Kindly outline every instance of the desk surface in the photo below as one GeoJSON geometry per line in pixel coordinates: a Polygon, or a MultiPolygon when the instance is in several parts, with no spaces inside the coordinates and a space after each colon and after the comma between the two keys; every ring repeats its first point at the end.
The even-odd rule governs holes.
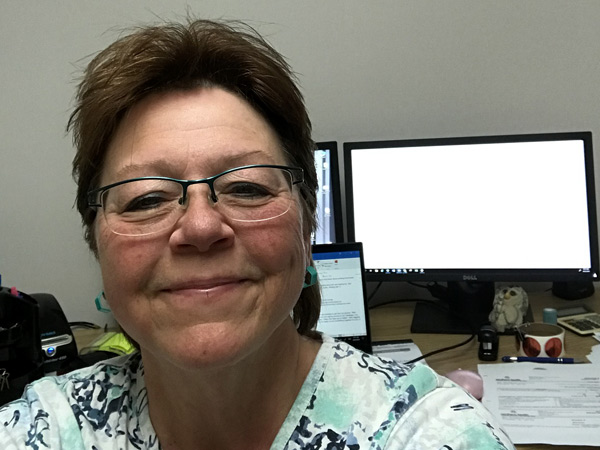
{"type": "MultiPolygon", "coordinates": [[[[463,341],[468,337],[464,335],[430,334],[414,334],[410,332],[410,328],[414,306],[414,302],[388,305],[375,308],[370,311],[371,329],[373,342],[400,339],[412,339],[418,346],[423,354],[463,341]]],[[[458,368],[477,371],[477,364],[490,362],[481,362],[477,357],[479,345],[476,338],[464,346],[425,358],[428,364],[441,375],[458,368]]],[[[529,299],[535,321],[541,321],[543,307],[562,308],[576,304],[583,303],[596,311],[600,311],[600,294],[596,293],[593,297],[579,301],[567,301],[559,299],[553,296],[550,291],[529,293],[529,299]]],[[[565,341],[566,356],[585,359],[592,346],[598,343],[593,337],[583,337],[566,330],[565,341]]],[[[514,336],[500,336],[499,345],[499,356],[516,354],[514,336]]],[[[580,450],[587,447],[567,446],[556,446],[536,444],[517,445],[518,449],[528,450],[539,449],[568,450],[580,450]]]]}

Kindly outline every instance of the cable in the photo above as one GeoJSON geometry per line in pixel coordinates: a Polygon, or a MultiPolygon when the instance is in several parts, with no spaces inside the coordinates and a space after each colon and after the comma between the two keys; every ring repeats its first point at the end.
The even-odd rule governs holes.
{"type": "Polygon", "coordinates": [[[457,344],[446,347],[441,348],[427,353],[411,360],[403,363],[405,364],[412,364],[426,358],[434,355],[440,353],[454,349],[467,344],[475,338],[476,334],[477,333],[473,333],[468,339],[457,344]]]}
{"type": "MultiPolygon", "coordinates": [[[[407,364],[413,364],[428,357],[466,345],[474,339],[477,335],[477,331],[473,329],[472,325],[461,316],[445,306],[445,302],[448,298],[447,287],[443,286],[436,282],[425,285],[413,282],[407,282],[413,286],[428,290],[431,296],[439,300],[432,300],[420,298],[408,299],[397,299],[385,301],[374,305],[370,305],[368,309],[373,309],[378,307],[395,303],[414,302],[423,302],[431,304],[438,308],[443,309],[446,313],[450,314],[463,323],[471,330],[471,335],[465,340],[453,345],[445,347],[432,351],[404,363],[407,364]]],[[[369,297],[369,304],[382,283],[381,281],[369,297]]]]}
{"type": "Polygon", "coordinates": [[[70,322],[68,323],[71,329],[72,328],[80,328],[94,329],[98,329],[102,328],[98,325],[90,322],[82,321],[73,321],[75,322],[70,322]]]}
{"type": "MultiPolygon", "coordinates": [[[[381,286],[383,282],[381,281],[380,281],[375,288],[372,293],[368,296],[367,301],[368,306],[375,295],[381,286]]],[[[369,307],[370,309],[370,306],[369,307]]]]}
{"type": "Polygon", "coordinates": [[[421,298],[406,298],[404,299],[396,299],[384,301],[373,305],[369,305],[369,310],[374,309],[379,307],[397,303],[421,302],[430,302],[434,303],[435,301],[425,299],[421,298]]]}

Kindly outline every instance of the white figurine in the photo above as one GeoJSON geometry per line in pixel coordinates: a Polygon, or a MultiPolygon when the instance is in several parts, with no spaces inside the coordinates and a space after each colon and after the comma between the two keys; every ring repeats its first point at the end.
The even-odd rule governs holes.
{"type": "Polygon", "coordinates": [[[493,308],[489,315],[490,322],[498,332],[503,332],[507,329],[515,328],[523,323],[523,319],[528,309],[528,296],[526,292],[522,287],[516,286],[505,287],[496,288],[495,296],[493,304],[493,308]]]}

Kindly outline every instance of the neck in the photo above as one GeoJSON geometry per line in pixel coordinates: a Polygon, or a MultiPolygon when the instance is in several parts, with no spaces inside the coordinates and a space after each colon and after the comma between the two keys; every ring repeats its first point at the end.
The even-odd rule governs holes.
{"type": "Polygon", "coordinates": [[[286,417],[310,369],[319,347],[318,343],[298,335],[290,321],[289,325],[285,324],[257,351],[232,366],[194,370],[189,370],[173,367],[142,350],[151,419],[163,450],[175,449],[254,448],[269,448],[286,417]]]}

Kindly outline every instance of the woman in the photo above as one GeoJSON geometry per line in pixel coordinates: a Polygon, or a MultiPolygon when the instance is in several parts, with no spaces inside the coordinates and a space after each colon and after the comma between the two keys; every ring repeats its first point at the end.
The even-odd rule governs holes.
{"type": "Polygon", "coordinates": [[[115,42],[92,61],[79,88],[76,108],[70,121],[77,150],[73,172],[78,185],[77,203],[86,232],[86,239],[101,265],[105,295],[118,322],[140,351],[132,355],[111,360],[56,378],[46,378],[30,385],[22,399],[0,410],[5,429],[0,435],[0,448],[124,449],[129,448],[168,449],[465,448],[513,448],[506,436],[480,403],[426,367],[411,368],[362,353],[313,331],[319,311],[318,285],[306,286],[307,267],[311,264],[310,237],[315,225],[316,183],[310,122],[290,69],[280,55],[248,27],[205,21],[143,28],[115,42]]]}

